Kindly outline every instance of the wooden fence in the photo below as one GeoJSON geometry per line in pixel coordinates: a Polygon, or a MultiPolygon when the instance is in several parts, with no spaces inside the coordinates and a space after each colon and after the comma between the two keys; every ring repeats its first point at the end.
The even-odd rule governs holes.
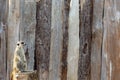
{"type": "Polygon", "coordinates": [[[15,46],[17,41],[21,40],[25,41],[27,45],[25,49],[25,54],[27,59],[28,65],[28,70],[37,70],[39,78],[39,80],[49,79],[50,80],[120,80],[120,42],[120,8],[119,3],[120,5],[120,0],[0,0],[0,80],[9,80],[11,69],[12,71],[12,63],[15,46]]]}

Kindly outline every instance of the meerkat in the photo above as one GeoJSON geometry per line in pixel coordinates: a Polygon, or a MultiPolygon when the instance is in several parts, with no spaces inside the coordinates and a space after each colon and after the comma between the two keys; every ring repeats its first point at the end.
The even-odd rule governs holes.
{"type": "Polygon", "coordinates": [[[17,45],[14,53],[13,64],[13,70],[11,74],[11,80],[16,80],[17,77],[16,74],[22,72],[22,71],[26,71],[27,69],[27,63],[25,55],[24,48],[23,48],[25,44],[23,41],[19,41],[18,43],[17,41],[17,45]]]}

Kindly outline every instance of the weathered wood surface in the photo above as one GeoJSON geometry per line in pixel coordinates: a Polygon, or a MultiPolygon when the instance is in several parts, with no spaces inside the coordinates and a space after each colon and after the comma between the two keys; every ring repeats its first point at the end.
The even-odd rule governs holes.
{"type": "Polygon", "coordinates": [[[115,1],[109,0],[105,0],[104,13],[104,33],[103,37],[102,56],[102,71],[101,80],[119,80],[120,78],[119,73],[120,75],[120,43],[119,45],[120,41],[120,5],[119,7],[120,1],[118,0],[113,0],[115,1]]]}
{"type": "Polygon", "coordinates": [[[51,24],[51,39],[50,54],[50,61],[49,65],[50,63],[49,72],[49,80],[61,80],[61,60],[62,52],[62,48],[63,44],[62,46],[63,38],[63,29],[62,31],[63,23],[63,17],[64,13],[63,12],[64,0],[52,0],[52,12],[51,21],[52,19],[51,24]]]}
{"type": "Polygon", "coordinates": [[[102,48],[103,34],[103,10],[104,0],[94,0],[93,9],[93,20],[92,27],[93,25],[92,30],[92,37],[91,52],[91,80],[101,80],[101,64],[102,52],[102,48]],[[99,5],[99,9],[98,7],[99,5]]]}
{"type": "Polygon", "coordinates": [[[7,14],[6,16],[6,0],[0,0],[0,65],[1,63],[0,68],[0,80],[6,80],[6,64],[7,66],[6,59],[6,33],[7,29],[5,24],[6,24],[7,19],[6,18],[7,14]]]}
{"type": "Polygon", "coordinates": [[[28,70],[33,70],[34,68],[34,56],[35,52],[34,54],[35,48],[35,31],[36,27],[35,29],[36,25],[36,4],[35,0],[20,0],[20,19],[21,17],[19,28],[19,38],[20,36],[19,40],[23,40],[27,45],[25,49],[26,51],[26,55],[28,66],[28,70]]]}
{"type": "Polygon", "coordinates": [[[6,80],[6,31],[4,26],[0,25],[0,65],[1,63],[0,68],[0,80],[6,80]]]}
{"type": "Polygon", "coordinates": [[[70,3],[70,7],[69,18],[69,22],[68,35],[69,39],[68,40],[68,54],[67,59],[68,64],[67,68],[68,66],[67,73],[67,80],[78,80],[78,67],[79,53],[79,0],[71,0],[70,3]]]}
{"type": "Polygon", "coordinates": [[[35,34],[36,18],[36,2],[33,0],[28,1],[20,0],[9,0],[8,19],[8,29],[7,34],[8,32],[7,37],[7,48],[8,46],[7,51],[7,80],[9,79],[9,77],[12,67],[12,62],[15,48],[16,44],[17,41],[22,40],[26,42],[27,44],[26,48],[27,60],[28,66],[28,70],[33,70],[34,68],[34,58],[35,42],[35,34]]]}
{"type": "Polygon", "coordinates": [[[20,7],[18,6],[20,6],[20,2],[19,1],[21,0],[9,0],[9,4],[8,8],[9,6],[8,17],[8,24],[7,39],[7,48],[8,46],[7,51],[7,80],[9,80],[10,73],[12,69],[12,62],[15,48],[16,44],[16,43],[19,39],[19,31],[20,17],[20,12],[19,14],[20,10],[19,11],[20,7]]]}
{"type": "Polygon", "coordinates": [[[36,29],[36,35],[35,46],[36,44],[35,49],[35,51],[36,55],[35,53],[36,60],[35,69],[37,69],[39,77],[39,80],[43,80],[47,79],[48,80],[49,76],[48,77],[49,67],[49,63],[50,51],[50,47],[51,31],[51,1],[53,0],[39,0],[41,1],[37,3],[37,10],[36,8],[37,12],[36,17],[37,22],[36,29]]]}
{"type": "Polygon", "coordinates": [[[17,80],[39,80],[37,74],[37,72],[35,71],[26,71],[28,72],[24,72],[16,74],[17,76],[17,80]]]}
{"type": "Polygon", "coordinates": [[[61,80],[67,80],[67,59],[68,45],[68,27],[69,25],[68,24],[69,20],[68,22],[69,14],[68,16],[69,12],[69,8],[70,0],[65,0],[64,3],[64,7],[63,11],[64,15],[63,14],[64,18],[63,16],[64,21],[63,19],[64,22],[63,27],[63,41],[62,54],[62,62],[61,60],[62,65],[61,76],[61,80]]]}
{"type": "Polygon", "coordinates": [[[79,65],[78,76],[79,76],[78,80],[90,80],[91,74],[90,75],[91,65],[91,48],[92,34],[92,19],[93,15],[92,17],[93,12],[92,12],[93,10],[92,9],[93,3],[92,5],[93,1],[91,0],[85,0],[84,4],[82,1],[83,0],[79,0],[81,1],[80,4],[82,4],[80,14],[80,46],[79,51],[80,49],[79,56],[79,65]]]}
{"type": "Polygon", "coordinates": [[[53,80],[110,80],[119,80],[120,78],[119,76],[120,72],[119,64],[120,60],[120,44],[119,46],[120,40],[120,21],[120,6],[119,8],[120,1],[118,0],[63,0],[0,0],[0,64],[4,64],[0,66],[0,80],[5,80],[9,80],[9,76],[12,68],[12,61],[15,47],[18,40],[22,40],[27,43],[26,50],[27,59],[28,63],[28,69],[30,70],[37,69],[39,74],[38,75],[40,80],[48,79],[53,80]],[[6,3],[9,9],[7,14],[7,9],[6,3]],[[69,18],[69,27],[68,24],[68,20],[69,18]],[[35,2],[35,1],[37,1],[37,6],[35,2]],[[37,19],[37,25],[35,24],[37,19]],[[79,56],[79,62],[77,61],[79,56]],[[37,14],[35,13],[37,9],[37,14]],[[71,3],[68,2],[71,1],[71,3]],[[93,13],[92,11],[93,8],[93,13]],[[35,40],[36,37],[36,42],[35,40]],[[7,79],[6,78],[7,75],[7,79]]]}

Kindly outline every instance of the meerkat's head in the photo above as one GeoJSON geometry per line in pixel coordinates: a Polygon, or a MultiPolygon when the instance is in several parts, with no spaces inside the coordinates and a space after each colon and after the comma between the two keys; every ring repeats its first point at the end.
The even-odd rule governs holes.
{"type": "Polygon", "coordinates": [[[18,41],[17,43],[17,47],[21,47],[22,45],[22,47],[26,45],[24,41],[18,41]]]}

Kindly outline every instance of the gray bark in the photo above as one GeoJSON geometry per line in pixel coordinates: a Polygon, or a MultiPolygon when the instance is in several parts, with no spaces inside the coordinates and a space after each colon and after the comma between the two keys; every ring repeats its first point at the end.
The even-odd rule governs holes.
{"type": "Polygon", "coordinates": [[[48,80],[49,76],[48,77],[49,73],[49,63],[50,51],[50,47],[51,31],[51,0],[39,0],[41,1],[37,3],[37,16],[36,14],[37,18],[36,16],[37,20],[36,31],[36,35],[35,46],[36,44],[35,49],[36,47],[35,51],[36,59],[35,68],[36,68],[38,72],[39,78],[41,80],[47,79],[48,80]]]}

